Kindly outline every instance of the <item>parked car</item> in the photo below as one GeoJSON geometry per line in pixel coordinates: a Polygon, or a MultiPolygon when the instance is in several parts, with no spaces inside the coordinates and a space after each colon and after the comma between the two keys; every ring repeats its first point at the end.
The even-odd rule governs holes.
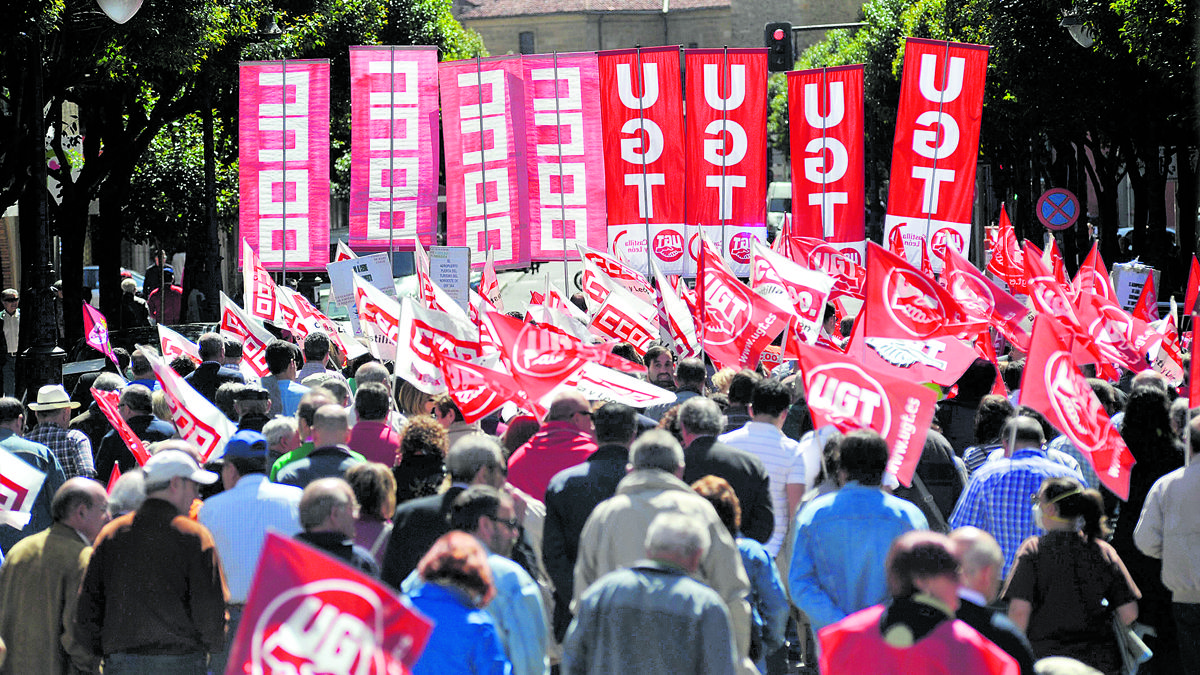
{"type": "Polygon", "coordinates": [[[792,210],[792,188],[790,182],[773,182],[768,185],[767,197],[766,220],[770,237],[773,241],[776,234],[781,230],[787,216],[792,210]]]}
{"type": "MultiPolygon", "coordinates": [[[[83,273],[83,286],[91,290],[91,297],[90,304],[94,307],[99,307],[99,269],[97,265],[84,266],[83,273]]],[[[144,275],[135,271],[124,268],[121,268],[121,276],[133,278],[137,285],[139,294],[143,295],[144,275]]]]}

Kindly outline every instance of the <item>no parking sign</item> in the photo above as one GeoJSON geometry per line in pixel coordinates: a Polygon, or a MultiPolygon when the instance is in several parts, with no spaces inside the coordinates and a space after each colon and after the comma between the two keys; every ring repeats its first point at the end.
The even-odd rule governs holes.
{"type": "Polygon", "coordinates": [[[1036,208],[1037,217],[1044,226],[1052,230],[1065,230],[1077,222],[1080,210],[1079,201],[1073,193],[1065,189],[1055,188],[1047,191],[1039,198],[1036,208]]]}

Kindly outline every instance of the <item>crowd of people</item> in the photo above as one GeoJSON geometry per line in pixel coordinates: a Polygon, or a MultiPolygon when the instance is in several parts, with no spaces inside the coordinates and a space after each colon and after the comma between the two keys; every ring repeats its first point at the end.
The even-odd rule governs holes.
{"type": "Polygon", "coordinates": [[[450,397],[427,395],[367,356],[338,368],[327,336],[317,332],[297,344],[279,339],[266,348],[269,375],[250,382],[238,367],[241,347],[216,333],[200,336],[198,365],[181,356],[170,365],[238,427],[219,458],[205,463],[197,447],[179,437],[150,362],[139,352],[110,371],[84,377],[71,395],[62,385],[43,386],[29,404],[0,397],[0,448],[45,475],[24,527],[10,519],[0,526],[0,633],[6,652],[0,673],[224,673],[269,530],[295,538],[385,583],[435,625],[413,673],[615,674],[796,672],[800,663],[824,673],[1130,673],[1121,643],[1133,629],[1154,654],[1138,673],[1200,673],[1200,469],[1187,461],[1200,446],[1200,420],[1164,378],[1148,370],[1117,386],[1089,380],[1137,460],[1126,501],[1104,490],[1088,460],[1038,414],[990,391],[997,376],[1018,383],[1022,362],[976,363],[940,405],[910,488],[888,473],[889,446],[877,432],[813,428],[801,383],[793,372],[720,369],[654,345],[643,357],[618,348],[647,367],[646,379],[674,394],[674,402],[641,410],[567,390],[553,396],[542,419],[511,407],[469,424],[450,397]],[[119,414],[150,451],[142,463],[92,399],[90,388],[119,392],[119,414]]]}

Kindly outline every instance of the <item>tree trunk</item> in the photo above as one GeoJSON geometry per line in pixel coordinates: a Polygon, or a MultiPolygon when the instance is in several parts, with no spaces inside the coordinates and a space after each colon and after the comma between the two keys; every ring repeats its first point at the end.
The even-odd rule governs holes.
{"type": "Polygon", "coordinates": [[[1200,190],[1198,164],[1200,160],[1200,148],[1193,146],[1181,146],[1177,151],[1176,163],[1178,168],[1177,174],[1176,203],[1178,210],[1177,232],[1182,260],[1188,261],[1197,252],[1197,212],[1200,207],[1200,190]]]}

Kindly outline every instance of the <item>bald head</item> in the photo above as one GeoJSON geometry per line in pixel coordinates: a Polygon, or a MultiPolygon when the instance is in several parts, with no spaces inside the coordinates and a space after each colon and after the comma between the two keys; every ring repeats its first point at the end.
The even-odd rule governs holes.
{"type": "Polygon", "coordinates": [[[314,480],[306,486],[301,496],[299,507],[300,523],[306,532],[339,532],[350,538],[355,536],[354,524],[357,519],[357,502],[351,487],[343,478],[331,477],[314,480]]]}
{"type": "Polygon", "coordinates": [[[94,541],[100,530],[109,519],[107,508],[108,502],[104,487],[96,481],[81,477],[68,479],[55,493],[51,505],[51,511],[55,522],[61,523],[76,530],[90,542],[94,541]]]}
{"type": "Polygon", "coordinates": [[[314,446],[318,448],[336,445],[343,445],[349,440],[350,430],[347,410],[334,403],[330,403],[322,406],[315,411],[312,429],[312,435],[314,446]]]}
{"type": "Polygon", "coordinates": [[[1030,447],[1037,448],[1045,443],[1045,439],[1041,425],[1036,419],[1022,415],[1018,415],[1007,420],[1001,430],[1000,439],[1009,456],[1017,450],[1030,447]]]}
{"type": "Polygon", "coordinates": [[[981,594],[990,602],[994,601],[998,592],[1004,561],[1002,550],[994,537],[990,533],[978,528],[969,526],[956,529],[949,535],[954,547],[954,553],[960,564],[960,573],[962,585],[981,594]]]}
{"type": "Polygon", "coordinates": [[[576,391],[567,391],[556,395],[549,406],[545,421],[568,421],[579,412],[590,411],[590,405],[587,399],[580,393],[576,391]]]}

